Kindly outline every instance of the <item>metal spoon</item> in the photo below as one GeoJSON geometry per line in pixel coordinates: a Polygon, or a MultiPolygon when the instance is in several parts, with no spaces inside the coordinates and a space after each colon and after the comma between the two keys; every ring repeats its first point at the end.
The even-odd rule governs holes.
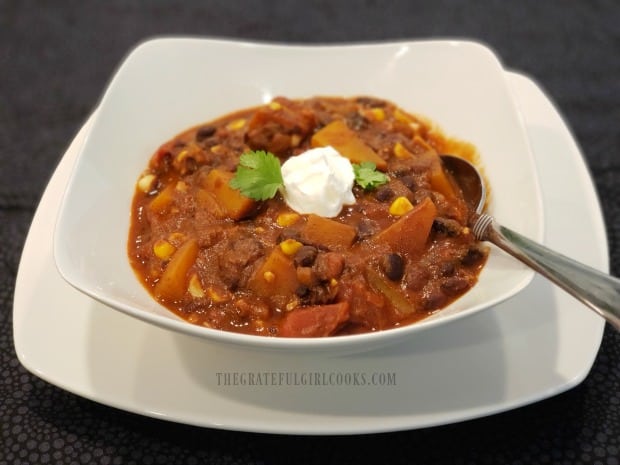
{"type": "Polygon", "coordinates": [[[596,312],[614,326],[620,332],[620,279],[601,272],[551,250],[506,227],[499,225],[493,217],[482,212],[486,201],[486,189],[481,174],[473,165],[464,159],[453,155],[440,155],[445,169],[451,173],[462,191],[466,201],[475,212],[470,221],[472,232],[478,240],[489,241],[547,278],[596,312]]]}

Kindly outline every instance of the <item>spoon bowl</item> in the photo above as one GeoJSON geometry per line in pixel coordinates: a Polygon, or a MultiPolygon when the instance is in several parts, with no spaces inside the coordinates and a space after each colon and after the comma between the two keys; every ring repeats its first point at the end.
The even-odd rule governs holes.
{"type": "Polygon", "coordinates": [[[478,214],[482,213],[486,202],[487,193],[486,186],[482,176],[476,167],[466,159],[452,155],[441,155],[442,162],[445,170],[449,172],[457,182],[462,192],[464,198],[470,209],[478,214]]]}
{"type": "Polygon", "coordinates": [[[469,225],[477,240],[490,242],[522,262],[560,287],[611,323],[620,332],[620,279],[596,270],[537,243],[518,233],[498,224],[492,216],[483,212],[486,202],[486,188],[483,177],[477,168],[467,160],[457,156],[445,154],[440,156],[444,167],[451,174],[462,192],[466,202],[475,213],[469,218],[469,225]]]}

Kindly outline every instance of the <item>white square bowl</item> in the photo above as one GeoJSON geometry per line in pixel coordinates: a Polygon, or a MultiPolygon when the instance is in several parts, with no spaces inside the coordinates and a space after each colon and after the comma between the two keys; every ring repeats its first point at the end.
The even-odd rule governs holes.
{"type": "Polygon", "coordinates": [[[420,322],[405,327],[368,334],[316,339],[270,338],[237,334],[197,326],[183,321],[155,301],[138,281],[129,263],[127,253],[130,207],[137,177],[142,172],[153,152],[164,142],[185,129],[236,110],[265,103],[278,95],[295,98],[329,95],[345,96],[370,95],[390,100],[406,110],[430,118],[449,136],[472,142],[477,148],[493,193],[490,211],[499,222],[533,239],[542,240],[542,203],[533,158],[522,121],[508,88],[502,66],[496,56],[485,46],[473,42],[448,40],[324,46],[295,46],[190,38],[160,38],[143,43],[131,52],[114,76],[103,96],[93,125],[80,152],[65,193],[55,229],[54,256],[61,275],[74,287],[111,307],[148,322],[183,333],[254,347],[297,349],[368,349],[482,310],[516,294],[530,282],[534,273],[494,248],[475,288],[445,309],[420,322]]]}

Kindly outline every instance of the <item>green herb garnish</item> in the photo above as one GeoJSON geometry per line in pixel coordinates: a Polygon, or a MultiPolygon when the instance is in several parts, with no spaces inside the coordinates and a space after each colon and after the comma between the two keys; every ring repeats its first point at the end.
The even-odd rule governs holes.
{"type": "Polygon", "coordinates": [[[279,188],[283,185],[283,181],[279,159],[273,153],[262,151],[247,152],[241,155],[239,164],[234,177],[230,182],[230,186],[238,190],[245,196],[257,200],[266,200],[274,197],[279,188]]]}
{"type": "Polygon", "coordinates": [[[362,162],[361,164],[352,164],[356,183],[365,190],[371,190],[379,186],[388,182],[389,178],[384,173],[377,171],[376,166],[373,162],[362,162]]]}
{"type": "MultiPolygon", "coordinates": [[[[266,200],[274,197],[283,184],[280,161],[276,156],[269,152],[260,150],[242,153],[235,175],[229,184],[232,188],[237,189],[245,196],[257,200],[266,200]]],[[[377,171],[376,166],[373,162],[363,162],[359,164],[352,164],[355,177],[355,182],[365,190],[371,190],[388,182],[388,178],[384,173],[377,171]]]]}

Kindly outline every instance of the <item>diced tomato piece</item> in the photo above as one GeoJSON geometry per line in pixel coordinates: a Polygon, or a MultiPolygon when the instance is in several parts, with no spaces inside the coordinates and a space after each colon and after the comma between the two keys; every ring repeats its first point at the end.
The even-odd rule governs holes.
{"type": "Polygon", "coordinates": [[[288,313],[280,327],[279,335],[285,337],[322,337],[330,335],[349,319],[349,306],[348,302],[335,303],[335,304],[301,307],[288,313]]]}

